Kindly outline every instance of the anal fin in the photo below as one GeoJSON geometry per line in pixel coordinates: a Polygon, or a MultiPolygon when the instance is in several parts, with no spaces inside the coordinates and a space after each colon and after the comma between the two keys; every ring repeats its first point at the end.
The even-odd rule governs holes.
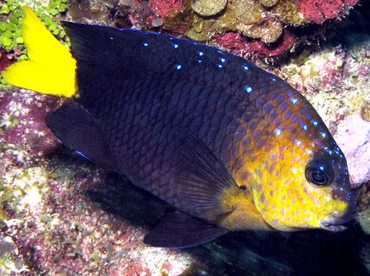
{"type": "Polygon", "coordinates": [[[144,241],[147,244],[158,247],[167,247],[182,248],[194,246],[214,239],[228,232],[228,230],[187,215],[180,212],[169,212],[164,218],[150,233],[145,236],[144,241]]]}

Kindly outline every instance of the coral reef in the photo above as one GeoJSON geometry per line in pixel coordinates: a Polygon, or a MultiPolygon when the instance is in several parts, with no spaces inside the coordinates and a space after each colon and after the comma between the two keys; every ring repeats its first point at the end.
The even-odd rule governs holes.
{"type": "MultiPolygon", "coordinates": [[[[45,124],[46,113],[60,104],[60,100],[47,96],[40,95],[22,90],[18,92],[0,92],[1,111],[0,154],[0,200],[1,204],[0,269],[3,274],[28,272],[29,275],[52,274],[62,274],[71,275],[93,273],[104,275],[144,275],[157,275],[168,270],[174,275],[180,274],[190,262],[188,254],[178,254],[169,250],[147,247],[141,241],[147,230],[142,226],[143,215],[159,201],[153,198],[147,200],[137,188],[130,191],[131,186],[125,178],[110,174],[94,165],[80,158],[71,151],[60,150],[55,152],[56,147],[60,145],[47,128],[45,124]],[[98,202],[106,202],[117,200],[110,208],[116,208],[115,212],[102,210],[98,202]],[[144,200],[149,204],[143,209],[132,200],[144,200]],[[134,203],[131,208],[138,208],[132,212],[129,202],[134,203]],[[119,198],[111,198],[115,193],[119,198]],[[132,218],[133,213],[138,217],[132,218]]],[[[164,210],[157,208],[160,217],[164,210]]]]}
{"type": "Polygon", "coordinates": [[[196,1],[192,1],[191,6],[192,10],[201,16],[211,16],[216,15],[226,8],[227,2],[229,1],[225,0],[218,0],[214,1],[210,0],[194,0],[196,1]]]}
{"type": "MultiPolygon", "coordinates": [[[[0,94],[0,108],[1,112],[0,129],[2,148],[5,149],[10,145],[14,145],[32,155],[34,160],[37,161],[36,156],[39,158],[43,158],[49,153],[54,150],[58,144],[46,125],[44,120],[47,113],[54,109],[63,100],[52,97],[45,97],[41,95],[34,95],[29,92],[24,91],[22,95],[24,97],[17,97],[17,94],[13,95],[16,97],[10,97],[5,94],[0,94]]],[[[17,160],[13,160],[14,163],[23,158],[18,156],[17,160]]]]}
{"type": "Polygon", "coordinates": [[[184,1],[182,6],[175,10],[162,9],[161,6],[166,7],[170,6],[174,8],[179,1],[173,0],[171,5],[169,0],[164,1],[152,1],[150,2],[155,8],[151,10],[164,21],[160,26],[162,30],[172,30],[182,25],[186,27],[185,35],[189,38],[196,41],[209,41],[214,38],[217,33],[219,37],[226,32],[232,31],[240,33],[247,38],[246,42],[250,51],[258,53],[263,56],[277,56],[282,54],[293,47],[295,40],[294,35],[290,32],[282,32],[287,26],[295,27],[314,23],[320,24],[329,19],[333,19],[345,15],[348,10],[355,5],[358,1],[354,0],[348,0],[344,1],[340,0],[331,1],[325,0],[290,0],[286,1],[272,0],[254,1],[256,0],[236,0],[228,1],[222,0],[212,1],[206,0],[184,1]]]}
{"type": "Polygon", "coordinates": [[[336,137],[337,142],[343,150],[347,158],[347,161],[350,172],[351,181],[353,182],[353,186],[357,187],[358,186],[370,179],[370,169],[367,164],[370,164],[370,146],[368,142],[370,139],[370,123],[363,120],[358,112],[351,115],[347,115],[344,120],[343,120],[338,123],[336,137]],[[353,143],[348,143],[349,140],[353,143]]]}
{"type": "Polygon", "coordinates": [[[187,0],[183,1],[173,0],[157,0],[141,1],[137,0],[117,2],[113,1],[102,3],[98,1],[87,1],[70,2],[69,5],[73,19],[93,23],[106,23],[124,27],[130,22],[136,29],[157,30],[187,37],[195,41],[217,43],[223,47],[227,48],[231,38],[228,33],[235,32],[239,35],[236,44],[240,42],[239,37],[241,37],[244,44],[245,51],[264,57],[270,57],[281,56],[301,42],[296,32],[298,26],[313,24],[321,24],[327,20],[344,16],[358,1],[354,0],[337,0],[333,1],[323,0],[318,1],[308,0],[263,0],[259,1],[251,0],[219,0],[215,1],[205,0],[187,0]],[[113,18],[107,18],[106,14],[113,14],[113,18]],[[125,23],[121,24],[123,18],[125,23]]]}
{"type": "MultiPolygon", "coordinates": [[[[149,247],[142,243],[143,237],[171,207],[131,185],[126,178],[107,171],[83,159],[59,144],[44,123],[46,114],[59,106],[63,100],[13,88],[6,90],[0,89],[0,274],[5,275],[94,275],[228,275],[263,274],[286,275],[315,274],[366,275],[370,273],[370,200],[370,147],[369,99],[370,79],[370,36],[367,36],[369,23],[358,25],[348,15],[343,21],[335,23],[341,34],[339,42],[333,34],[332,39],[320,30],[327,40],[306,48],[288,64],[277,67],[269,66],[260,59],[254,59],[261,66],[285,79],[308,98],[328,125],[347,158],[353,188],[356,194],[359,216],[357,222],[351,222],[349,231],[336,234],[319,231],[288,233],[242,232],[229,234],[212,242],[187,250],[174,250],[149,247]],[[358,34],[352,28],[347,34],[344,29],[355,24],[358,34]]],[[[217,44],[250,59],[253,50],[264,56],[280,55],[297,42],[297,34],[288,25],[308,24],[311,20],[300,11],[297,3],[318,3],[325,8],[324,1],[285,1],[286,6],[279,5],[284,1],[260,0],[254,12],[267,11],[269,22],[276,22],[276,13],[283,28],[282,36],[275,43],[264,43],[262,37],[249,38],[246,33],[254,29],[237,30],[237,23],[230,24],[231,8],[238,1],[229,1],[224,9],[212,16],[202,16],[192,10],[191,2],[170,0],[128,1],[80,2],[84,5],[74,7],[73,14],[67,14],[82,22],[101,23],[105,21],[113,25],[138,27],[181,35],[186,33],[217,44]],[[291,46],[279,46],[281,41],[291,46]]],[[[12,50],[1,50],[0,65],[4,69],[9,62],[5,57],[21,55],[22,44],[15,44],[12,36],[12,50]]],[[[358,1],[339,1],[344,3],[335,15],[341,15],[358,1]]],[[[360,20],[361,9],[355,9],[355,20],[360,20]]],[[[321,21],[334,15],[321,12],[321,21]]]]}
{"type": "Polygon", "coordinates": [[[307,20],[319,24],[323,23],[326,19],[332,19],[344,14],[347,8],[355,5],[359,0],[336,0],[332,1],[326,0],[298,0],[297,5],[299,10],[304,16],[307,20]]]}

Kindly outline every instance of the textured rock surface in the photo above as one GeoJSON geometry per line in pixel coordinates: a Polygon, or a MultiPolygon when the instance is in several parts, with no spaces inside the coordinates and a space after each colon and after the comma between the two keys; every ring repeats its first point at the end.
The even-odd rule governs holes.
{"type": "MultiPolygon", "coordinates": [[[[310,231],[293,233],[249,232],[231,233],[215,241],[188,250],[173,250],[149,247],[142,243],[143,237],[171,207],[132,186],[125,177],[108,172],[83,159],[59,144],[46,127],[44,121],[46,114],[61,104],[62,100],[16,89],[0,91],[0,274],[39,275],[181,275],[241,275],[249,274],[298,275],[303,274],[320,275],[365,275],[370,273],[370,236],[369,221],[370,217],[369,136],[370,123],[366,118],[370,86],[370,40],[368,35],[369,26],[350,21],[340,27],[341,40],[326,35],[325,28],[316,30],[324,39],[306,48],[288,64],[282,64],[278,67],[267,66],[262,60],[252,57],[259,65],[285,79],[305,95],[317,109],[347,156],[353,187],[357,197],[359,214],[358,222],[351,223],[348,231],[336,234],[322,231],[310,231]]],[[[143,10],[152,20],[163,16],[180,7],[181,1],[153,1],[143,10]],[[161,3],[166,3],[167,11],[161,3]]],[[[220,36],[233,52],[245,55],[246,39],[237,32],[228,32],[220,36]]],[[[130,12],[125,13],[131,24],[146,24],[143,14],[130,12]]],[[[274,5],[271,1],[263,1],[265,6],[274,5]]],[[[139,4],[128,1],[134,7],[139,4]]],[[[178,34],[180,27],[172,31],[178,34]]],[[[256,43],[256,47],[267,47],[256,43]]]]}

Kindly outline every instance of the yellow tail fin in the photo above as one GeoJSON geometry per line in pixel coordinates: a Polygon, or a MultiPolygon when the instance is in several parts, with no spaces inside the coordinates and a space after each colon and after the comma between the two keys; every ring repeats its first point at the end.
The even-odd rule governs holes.
{"type": "Polygon", "coordinates": [[[29,7],[23,7],[25,16],[22,22],[22,34],[28,53],[29,60],[18,62],[8,67],[2,74],[4,78],[9,84],[45,94],[67,97],[72,97],[76,92],[75,76],[76,62],[69,51],[51,34],[33,12],[29,7]]]}

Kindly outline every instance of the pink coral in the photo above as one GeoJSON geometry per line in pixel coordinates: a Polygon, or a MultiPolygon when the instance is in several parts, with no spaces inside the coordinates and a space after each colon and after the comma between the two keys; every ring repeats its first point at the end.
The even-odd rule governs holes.
{"type": "Polygon", "coordinates": [[[269,46],[269,45],[259,41],[256,41],[249,43],[250,49],[259,54],[260,56],[265,57],[273,57],[278,56],[284,54],[287,50],[291,48],[296,40],[296,38],[293,34],[286,30],[285,29],[282,37],[279,42],[275,42],[273,46],[269,46]]]}
{"type": "Polygon", "coordinates": [[[151,7],[152,11],[159,15],[162,19],[171,11],[175,10],[180,9],[182,5],[182,1],[176,0],[149,0],[149,3],[151,7]]]}
{"type": "Polygon", "coordinates": [[[323,22],[328,19],[332,19],[344,14],[345,11],[350,7],[354,6],[359,0],[350,0],[346,1],[338,0],[297,0],[299,10],[308,20],[318,24],[324,23],[323,22]]]}
{"type": "Polygon", "coordinates": [[[233,54],[241,54],[241,51],[247,52],[251,52],[255,53],[261,57],[273,57],[278,56],[283,54],[295,44],[296,38],[290,31],[284,30],[283,34],[279,41],[271,45],[268,45],[260,41],[252,41],[248,42],[248,39],[243,36],[239,33],[233,32],[227,32],[224,34],[216,34],[215,37],[216,42],[223,47],[230,49],[233,54]]]}
{"type": "MultiPolygon", "coordinates": [[[[278,1],[249,1],[239,0],[227,5],[222,13],[211,16],[202,16],[190,8],[192,1],[166,0],[150,0],[146,1],[134,0],[132,7],[133,12],[130,16],[132,23],[137,27],[142,29],[149,28],[158,28],[173,35],[184,35],[193,40],[203,42],[215,39],[218,44],[229,49],[237,55],[244,52],[255,53],[261,57],[275,57],[283,54],[292,47],[298,38],[287,30],[286,26],[297,26],[312,23],[320,24],[327,20],[343,16],[352,7],[357,4],[358,0],[300,0],[278,1]],[[242,36],[234,33],[239,32],[242,36]],[[231,42],[226,41],[229,37],[231,42]]],[[[214,6],[212,1],[197,1],[206,9],[214,6]]]]}
{"type": "Polygon", "coordinates": [[[369,166],[370,160],[370,143],[368,142],[370,139],[370,124],[362,119],[359,113],[357,113],[352,115],[346,116],[344,120],[340,121],[337,128],[337,133],[335,136],[336,141],[343,151],[346,156],[353,187],[357,187],[362,183],[368,181],[370,178],[370,170],[369,166]]]}
{"type": "Polygon", "coordinates": [[[59,105],[62,100],[54,97],[37,94],[27,91],[10,93],[4,92],[0,92],[0,108],[1,112],[0,123],[0,140],[4,143],[9,143],[23,146],[29,152],[37,156],[43,156],[54,150],[58,144],[55,138],[50,132],[45,123],[45,118],[48,112],[54,110],[59,105]]]}
{"type": "Polygon", "coordinates": [[[227,32],[223,34],[215,34],[215,39],[216,41],[219,45],[228,49],[234,54],[240,54],[241,51],[249,51],[249,47],[247,46],[247,42],[246,38],[241,35],[240,33],[236,32],[227,32]]]}

